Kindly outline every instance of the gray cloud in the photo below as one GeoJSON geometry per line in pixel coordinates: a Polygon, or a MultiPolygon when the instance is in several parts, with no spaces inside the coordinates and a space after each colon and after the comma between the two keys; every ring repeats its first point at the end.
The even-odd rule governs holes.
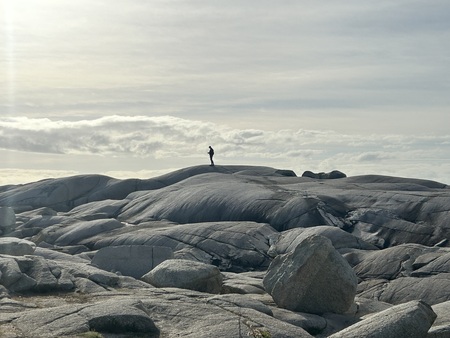
{"type": "MultiPolygon", "coordinates": [[[[204,147],[213,143],[223,161],[284,166],[296,169],[322,171],[337,168],[352,173],[375,171],[410,174],[417,168],[417,176],[448,180],[448,135],[450,92],[448,57],[450,49],[450,2],[443,0],[418,1],[384,0],[375,2],[347,1],[343,4],[335,1],[255,1],[162,0],[140,1],[136,0],[98,1],[43,0],[39,1],[16,0],[1,3],[0,12],[0,55],[7,56],[0,64],[6,76],[0,76],[0,148],[16,151],[18,155],[33,154],[45,163],[45,158],[36,154],[105,157],[111,171],[125,172],[131,168],[119,167],[123,161],[137,171],[150,160],[156,171],[200,162],[205,152],[204,147]]],[[[78,161],[87,167],[92,163],[78,161]]]]}
{"type": "Polygon", "coordinates": [[[242,115],[249,116],[248,126],[263,127],[264,123],[285,128],[291,124],[293,114],[303,123],[302,128],[319,129],[334,129],[344,133],[348,128],[371,129],[377,132],[417,132],[446,131],[439,120],[448,118],[450,69],[446,57],[450,48],[450,4],[443,0],[407,2],[400,0],[368,3],[354,0],[345,3],[300,1],[229,1],[225,3],[206,1],[116,1],[113,6],[107,2],[48,0],[33,2],[18,0],[9,4],[8,36],[5,54],[15,56],[8,63],[10,78],[0,78],[0,91],[11,94],[9,98],[0,98],[0,109],[15,115],[90,118],[112,114],[137,115],[155,115],[168,114],[187,119],[208,120],[235,126],[242,125],[242,115]],[[396,122],[406,118],[413,113],[415,118],[406,125],[396,122]],[[395,116],[390,124],[385,122],[384,115],[395,116]]]}

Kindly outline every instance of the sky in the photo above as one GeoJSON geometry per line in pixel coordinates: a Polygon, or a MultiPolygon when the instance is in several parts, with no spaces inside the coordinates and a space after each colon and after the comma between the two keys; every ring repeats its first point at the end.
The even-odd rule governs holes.
{"type": "Polygon", "coordinates": [[[25,183],[51,177],[61,177],[82,174],[103,174],[118,178],[148,178],[193,165],[209,164],[208,145],[214,146],[216,165],[261,165],[293,170],[300,176],[304,171],[325,172],[338,169],[349,176],[371,174],[430,179],[450,185],[450,2],[446,0],[349,0],[295,1],[239,0],[113,0],[0,0],[0,185],[25,183]]]}

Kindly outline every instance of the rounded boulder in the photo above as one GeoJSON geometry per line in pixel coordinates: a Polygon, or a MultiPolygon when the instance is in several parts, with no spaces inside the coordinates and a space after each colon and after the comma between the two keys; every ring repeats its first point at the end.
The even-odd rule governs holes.
{"type": "Polygon", "coordinates": [[[199,262],[180,259],[170,259],[163,262],[142,277],[142,280],[156,287],[172,287],[197,291],[208,293],[220,293],[223,279],[219,269],[215,266],[199,262]]]}
{"type": "Polygon", "coordinates": [[[301,242],[292,252],[282,255],[278,255],[272,262],[263,280],[264,287],[279,307],[294,311],[318,314],[322,314],[327,312],[342,313],[346,312],[354,302],[357,286],[357,278],[355,273],[347,262],[334,248],[330,240],[322,236],[313,235],[301,242]]]}

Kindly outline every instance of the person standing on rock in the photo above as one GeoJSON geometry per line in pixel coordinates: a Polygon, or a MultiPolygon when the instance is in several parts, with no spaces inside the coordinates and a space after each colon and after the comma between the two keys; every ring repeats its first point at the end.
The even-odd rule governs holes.
{"type": "Polygon", "coordinates": [[[209,149],[208,153],[210,158],[211,163],[210,166],[214,166],[213,155],[214,157],[214,149],[210,146],[209,145],[209,149]]]}

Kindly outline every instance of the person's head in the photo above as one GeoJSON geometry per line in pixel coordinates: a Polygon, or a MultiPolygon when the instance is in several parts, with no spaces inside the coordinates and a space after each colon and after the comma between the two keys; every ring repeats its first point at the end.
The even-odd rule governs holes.
{"type": "Polygon", "coordinates": [[[209,148],[212,148],[210,145],[209,148]]]}

